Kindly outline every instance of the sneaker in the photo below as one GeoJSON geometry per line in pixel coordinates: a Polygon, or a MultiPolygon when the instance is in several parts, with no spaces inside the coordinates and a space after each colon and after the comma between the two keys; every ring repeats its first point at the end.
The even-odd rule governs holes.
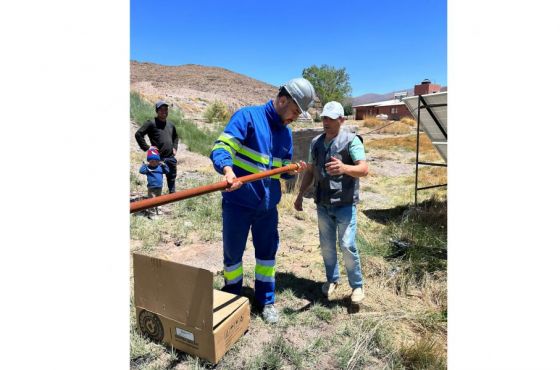
{"type": "Polygon", "coordinates": [[[277,323],[279,318],[278,312],[273,304],[268,304],[270,305],[265,305],[262,312],[262,317],[265,322],[271,324],[277,323]]]}
{"type": "Polygon", "coordinates": [[[365,295],[363,290],[364,289],[360,287],[358,288],[353,289],[351,297],[351,302],[354,304],[358,304],[364,299],[365,295]]]}
{"type": "Polygon", "coordinates": [[[322,292],[324,296],[328,298],[333,294],[335,289],[338,287],[338,283],[334,283],[326,282],[322,285],[322,292]]]}

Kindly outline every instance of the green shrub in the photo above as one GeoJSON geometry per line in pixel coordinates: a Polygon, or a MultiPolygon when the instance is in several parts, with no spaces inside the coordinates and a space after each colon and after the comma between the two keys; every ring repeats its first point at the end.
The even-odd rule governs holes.
{"type": "Polygon", "coordinates": [[[213,123],[219,122],[220,123],[227,123],[231,117],[232,114],[226,104],[220,101],[215,101],[209,105],[206,109],[204,113],[204,117],[208,122],[213,123]]]}

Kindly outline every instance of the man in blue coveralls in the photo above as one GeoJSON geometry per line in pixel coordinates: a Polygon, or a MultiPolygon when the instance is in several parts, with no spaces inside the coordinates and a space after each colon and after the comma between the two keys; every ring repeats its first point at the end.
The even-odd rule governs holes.
{"type": "Polygon", "coordinates": [[[251,229],[256,260],[255,273],[255,302],[258,308],[262,309],[262,316],[265,322],[275,324],[278,320],[278,313],[274,305],[275,299],[275,257],[279,244],[277,205],[281,197],[280,178],[289,179],[306,168],[306,164],[301,161],[299,170],[259,180],[244,185],[235,178],[284,166],[292,161],[292,134],[288,125],[297,119],[300,114],[307,111],[313,104],[315,92],[310,82],[303,78],[294,78],[281,87],[276,98],[261,106],[246,107],[235,112],[213,147],[210,157],[217,172],[223,175],[230,186],[222,195],[224,273],[225,283],[223,290],[237,295],[241,294],[243,275],[242,259],[249,231],[251,229]]]}

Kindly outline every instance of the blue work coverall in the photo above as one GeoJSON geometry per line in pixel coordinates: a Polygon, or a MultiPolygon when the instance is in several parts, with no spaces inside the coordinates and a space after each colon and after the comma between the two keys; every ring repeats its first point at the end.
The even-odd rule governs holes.
{"type": "MultiPolygon", "coordinates": [[[[255,273],[255,299],[257,304],[262,306],[274,303],[275,277],[275,256],[279,245],[277,205],[281,197],[280,177],[289,178],[294,176],[281,174],[242,185],[238,190],[222,193],[223,243],[225,291],[235,294],[241,294],[243,275],[242,259],[249,231],[251,229],[256,260],[255,273]]],[[[236,176],[240,177],[280,167],[292,162],[292,139],[291,130],[283,124],[271,101],[263,105],[242,108],[235,113],[215,143],[210,156],[217,172],[223,174],[224,166],[231,166],[236,176]]]]}

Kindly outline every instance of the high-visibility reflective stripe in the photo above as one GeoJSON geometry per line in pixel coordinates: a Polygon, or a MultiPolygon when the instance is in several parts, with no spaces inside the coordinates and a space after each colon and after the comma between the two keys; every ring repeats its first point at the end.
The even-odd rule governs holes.
{"type": "Polygon", "coordinates": [[[266,266],[275,266],[275,260],[264,260],[256,258],[256,264],[266,266]]]}
{"type": "Polygon", "coordinates": [[[242,262],[239,262],[239,263],[232,265],[228,266],[224,265],[224,270],[229,272],[233,271],[237,269],[241,266],[242,266],[242,262]]]}
{"type": "Polygon", "coordinates": [[[243,272],[243,268],[241,264],[236,265],[228,267],[230,268],[226,267],[224,269],[224,278],[225,278],[227,282],[231,282],[238,281],[238,279],[236,278],[242,277],[243,272]],[[238,265],[239,266],[235,268],[231,270],[228,269],[238,265]]]}
{"type": "Polygon", "coordinates": [[[241,275],[236,278],[232,280],[230,280],[226,279],[226,285],[229,285],[234,284],[242,280],[243,278],[243,276],[241,275]]]}
{"type": "Polygon", "coordinates": [[[269,165],[270,158],[268,155],[261,153],[241,144],[236,138],[228,134],[224,133],[217,139],[226,143],[236,150],[238,152],[248,157],[257,162],[265,165],[269,165]]]}
{"type": "Polygon", "coordinates": [[[212,151],[213,151],[217,149],[224,149],[229,152],[233,159],[234,154],[234,150],[228,145],[220,142],[221,143],[217,143],[213,146],[212,151]]]}
{"type": "Polygon", "coordinates": [[[273,157],[273,167],[282,167],[282,160],[279,158],[273,157]]]}
{"type": "Polygon", "coordinates": [[[241,158],[237,157],[236,156],[233,160],[233,164],[249,172],[254,173],[258,173],[266,169],[262,168],[261,168],[256,165],[241,158]]]}
{"type": "Polygon", "coordinates": [[[282,162],[282,166],[285,166],[291,164],[291,161],[289,160],[283,160],[282,162]]]}
{"type": "Polygon", "coordinates": [[[255,275],[255,279],[259,281],[266,282],[275,282],[275,278],[273,277],[266,276],[256,273],[255,275]]]}
{"type": "Polygon", "coordinates": [[[224,133],[220,135],[217,140],[226,143],[232,147],[235,151],[239,151],[241,145],[238,140],[234,137],[230,135],[224,133]]]}
{"type": "Polygon", "coordinates": [[[255,273],[258,274],[265,276],[272,277],[274,277],[275,271],[275,266],[265,266],[257,264],[255,267],[255,273]]]}

